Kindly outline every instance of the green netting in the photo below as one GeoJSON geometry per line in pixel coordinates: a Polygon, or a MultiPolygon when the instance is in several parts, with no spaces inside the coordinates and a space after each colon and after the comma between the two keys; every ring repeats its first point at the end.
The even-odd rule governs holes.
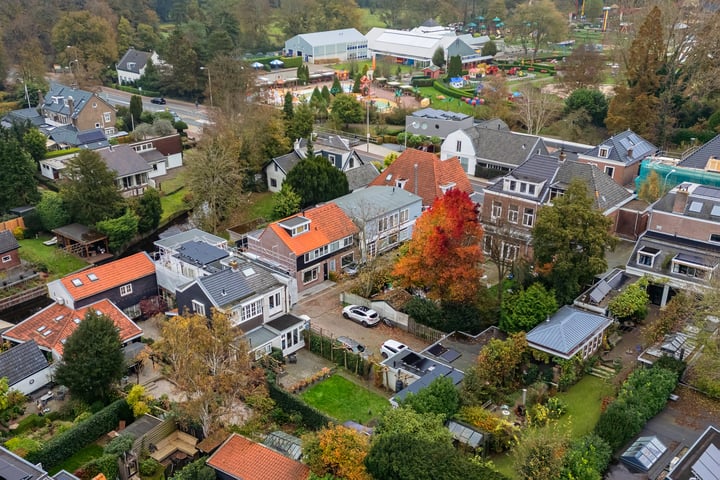
{"type": "Polygon", "coordinates": [[[642,162],[639,174],[635,181],[636,185],[636,191],[639,191],[641,185],[645,180],[651,171],[655,171],[663,181],[667,190],[683,182],[689,182],[716,187],[720,187],[720,173],[704,171],[704,170],[680,167],[669,164],[660,163],[657,160],[647,159],[642,162]]]}

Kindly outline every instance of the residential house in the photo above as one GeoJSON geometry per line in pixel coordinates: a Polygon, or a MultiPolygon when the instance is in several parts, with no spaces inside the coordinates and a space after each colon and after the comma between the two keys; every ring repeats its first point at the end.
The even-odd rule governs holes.
{"type": "Polygon", "coordinates": [[[655,154],[659,149],[655,146],[630,130],[627,130],[611,137],[589,150],[578,155],[578,161],[596,166],[621,185],[632,185],[635,178],[639,173],[642,160],[655,154]]]}
{"type": "Polygon", "coordinates": [[[111,301],[107,299],[103,299],[82,307],[72,307],[55,302],[4,332],[1,338],[14,344],[19,344],[34,341],[41,350],[50,353],[55,360],[62,358],[64,346],[67,339],[84,319],[88,311],[92,310],[110,318],[116,326],[123,346],[140,341],[142,329],[136,324],[111,301]]]}
{"type": "Polygon", "coordinates": [[[248,331],[243,338],[248,341],[250,348],[250,353],[256,360],[271,353],[273,348],[279,349],[284,357],[286,357],[305,347],[303,331],[308,328],[309,317],[305,316],[300,317],[286,313],[248,331]]]}
{"type": "Polygon", "coordinates": [[[151,138],[146,140],[138,141],[128,145],[143,158],[152,169],[148,174],[149,179],[148,182],[153,187],[160,188],[159,180],[152,180],[165,175],[170,171],[183,165],[183,151],[182,140],[179,134],[174,134],[166,136],[151,138]]]}
{"type": "Polygon", "coordinates": [[[578,179],[585,183],[589,194],[594,199],[594,207],[613,219],[617,217],[619,208],[632,200],[633,195],[595,167],[590,165],[543,155],[535,154],[511,172],[506,175],[485,190],[481,214],[481,219],[486,229],[483,248],[486,253],[493,251],[493,242],[498,241],[503,243],[494,250],[501,253],[503,258],[509,261],[520,258],[532,259],[532,232],[538,211],[541,206],[551,204],[553,199],[564,194],[572,181],[578,179]]]}
{"type": "Polygon", "coordinates": [[[17,390],[26,395],[28,395],[45,386],[51,382],[53,370],[49,364],[47,359],[33,339],[0,353],[0,378],[7,378],[8,387],[12,390],[17,390]]]}
{"type": "Polygon", "coordinates": [[[49,90],[40,103],[41,114],[45,119],[45,123],[57,127],[65,125],[71,125],[79,131],[84,131],[94,129],[100,129],[107,135],[115,134],[116,113],[113,106],[97,94],[66,86],[52,81],[49,90]]]}
{"type": "Polygon", "coordinates": [[[262,266],[243,257],[232,257],[229,263],[229,267],[211,274],[197,277],[188,284],[178,287],[176,291],[176,298],[179,312],[189,312],[212,318],[214,309],[229,315],[233,324],[247,332],[290,310],[290,300],[286,283],[279,280],[273,273],[262,266]]]}
{"type": "Polygon", "coordinates": [[[347,215],[335,203],[328,203],[272,223],[264,229],[248,233],[243,241],[248,253],[256,256],[261,260],[284,271],[291,277],[296,279],[299,293],[328,279],[331,273],[340,273],[344,257],[355,254],[354,236],[358,233],[358,229],[347,215]]]}
{"type": "Polygon", "coordinates": [[[331,63],[344,62],[349,60],[368,59],[368,39],[355,28],[347,28],[338,30],[308,33],[296,35],[285,42],[283,53],[288,57],[302,57],[305,63],[331,63]]]}
{"type": "Polygon", "coordinates": [[[709,425],[703,433],[684,454],[674,466],[666,477],[667,480],[690,480],[694,479],[701,480],[716,480],[720,471],[720,429],[714,425],[709,425]]]}
{"type": "Polygon", "coordinates": [[[216,471],[218,480],[307,480],[310,475],[310,468],[296,460],[291,459],[265,445],[254,442],[238,434],[233,433],[210,457],[205,463],[216,471]]]}
{"type": "Polygon", "coordinates": [[[405,125],[405,130],[412,135],[435,136],[444,139],[451,133],[460,130],[472,127],[474,122],[474,117],[471,115],[430,108],[425,108],[416,111],[406,116],[405,125]]]}
{"type": "Polygon", "coordinates": [[[105,149],[101,149],[97,151],[109,169],[115,172],[116,177],[115,181],[118,189],[121,193],[123,197],[134,197],[141,196],[148,187],[149,176],[153,169],[143,157],[134,149],[130,145],[123,144],[115,146],[110,146],[105,149]]]}
{"type": "Polygon", "coordinates": [[[21,261],[19,254],[19,250],[20,246],[16,238],[10,230],[2,230],[0,233],[0,271],[4,271],[20,265],[21,261]]]}
{"type": "Polygon", "coordinates": [[[403,189],[421,197],[423,206],[428,207],[449,189],[458,189],[469,194],[473,194],[473,189],[457,158],[453,157],[441,160],[436,154],[408,148],[395,161],[371,182],[369,186],[389,186],[403,189]]]}
{"type": "Polygon", "coordinates": [[[601,345],[605,330],[612,324],[612,320],[606,317],[565,305],[545,321],[541,323],[527,333],[526,337],[529,347],[561,359],[568,360],[576,356],[583,360],[595,353],[601,345]]]}
{"type": "Polygon", "coordinates": [[[360,153],[356,149],[356,152],[361,159],[365,163],[355,168],[349,170],[345,172],[348,183],[348,190],[352,192],[366,187],[379,175],[379,171],[373,162],[377,162],[382,165],[384,161],[384,158],[374,158],[367,154],[360,153]]]}
{"type": "Polygon", "coordinates": [[[390,249],[411,238],[413,227],[417,218],[422,214],[422,198],[412,193],[397,187],[383,186],[371,186],[332,200],[347,216],[351,218],[359,230],[358,237],[358,244],[360,251],[360,259],[354,259],[351,253],[340,260],[342,268],[355,261],[364,262],[385,251],[390,249]]]}
{"type": "Polygon", "coordinates": [[[720,188],[685,182],[677,186],[653,204],[648,226],[648,231],[638,239],[626,267],[628,272],[640,276],[647,274],[653,280],[650,289],[651,298],[655,295],[660,294],[659,305],[664,306],[671,294],[676,290],[702,291],[708,288],[709,282],[717,273],[717,268],[720,263],[720,188]]]}
{"type": "Polygon", "coordinates": [[[136,254],[71,274],[47,284],[49,297],[60,305],[75,310],[86,306],[106,298],[133,319],[141,315],[139,304],[141,300],[158,295],[155,265],[147,253],[141,252],[136,254]]]}
{"type": "Polygon", "coordinates": [[[3,447],[0,447],[0,469],[3,473],[2,477],[6,480],[79,480],[77,477],[64,470],[59,471],[54,475],[50,475],[44,470],[40,464],[35,465],[27,461],[18,455],[3,447]]]}
{"type": "Polygon", "coordinates": [[[519,166],[533,155],[547,155],[548,151],[542,139],[536,136],[512,132],[508,129],[506,123],[499,121],[490,121],[448,134],[441,146],[441,158],[458,157],[465,172],[469,175],[491,178],[503,175],[519,166]]]}
{"type": "MultiPolygon", "coordinates": [[[[354,150],[359,141],[332,134],[320,134],[314,137],[312,145],[314,155],[323,157],[340,170],[347,173],[366,164],[365,160],[354,150]]],[[[288,173],[303,159],[307,157],[309,142],[305,139],[299,139],[294,142],[293,151],[270,160],[263,169],[267,179],[269,190],[273,192],[279,191],[288,173]]]]}
{"type": "Polygon", "coordinates": [[[160,64],[160,59],[156,52],[147,52],[135,49],[131,46],[116,65],[116,71],[119,85],[128,84],[133,84],[139,80],[145,73],[146,68],[149,61],[156,65],[160,64]]]}

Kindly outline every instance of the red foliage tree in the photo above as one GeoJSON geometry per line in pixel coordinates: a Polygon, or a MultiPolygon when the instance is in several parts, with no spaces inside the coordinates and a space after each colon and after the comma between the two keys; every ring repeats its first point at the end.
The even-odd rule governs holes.
{"type": "Polygon", "coordinates": [[[472,201],[467,193],[453,189],[435,201],[431,207],[416,222],[412,238],[405,253],[396,264],[393,272],[398,278],[402,286],[426,288],[430,297],[447,301],[465,302],[475,300],[483,273],[482,265],[483,257],[481,246],[483,230],[479,222],[477,207],[472,201]]]}

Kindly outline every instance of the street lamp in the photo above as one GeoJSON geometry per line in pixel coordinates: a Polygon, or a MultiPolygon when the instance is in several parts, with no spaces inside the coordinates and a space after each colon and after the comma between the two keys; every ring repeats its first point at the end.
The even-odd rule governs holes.
{"type": "MultiPolygon", "coordinates": [[[[405,135],[404,150],[408,149],[407,148],[407,142],[408,132],[406,127],[405,135]]],[[[416,122],[412,122],[410,126],[415,129],[418,127],[418,123],[416,122]]]]}
{"type": "Polygon", "coordinates": [[[213,107],[213,103],[212,86],[211,80],[210,69],[207,67],[201,66],[200,69],[203,70],[207,71],[208,81],[208,85],[210,101],[211,108],[213,107]]]}
{"type": "Polygon", "coordinates": [[[77,71],[79,67],[79,64],[77,52],[77,47],[76,47],[70,45],[66,46],[66,50],[68,49],[72,49],[74,50],[75,58],[74,60],[69,60],[68,65],[72,75],[73,73],[74,83],[77,84],[77,71]],[[73,71],[72,65],[74,61],[75,65],[75,71],[73,71]]]}
{"type": "Polygon", "coordinates": [[[662,194],[664,194],[666,191],[666,183],[668,179],[668,178],[671,174],[676,173],[676,169],[672,169],[665,175],[664,179],[663,184],[662,194]]]}

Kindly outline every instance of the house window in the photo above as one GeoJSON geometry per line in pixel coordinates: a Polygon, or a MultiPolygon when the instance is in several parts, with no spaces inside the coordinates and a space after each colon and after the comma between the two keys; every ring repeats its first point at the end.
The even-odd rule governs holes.
{"type": "Polygon", "coordinates": [[[278,309],[282,307],[281,300],[281,296],[280,292],[277,292],[269,296],[269,307],[271,311],[278,309]]]}
{"type": "Polygon", "coordinates": [[[192,300],[192,303],[193,311],[197,314],[205,316],[206,315],[205,306],[204,304],[199,302],[195,300],[192,300]]]}
{"type": "Polygon", "coordinates": [[[720,243],[720,234],[711,234],[710,237],[709,241],[715,243],[720,243]]]}
{"type": "Polygon", "coordinates": [[[343,239],[343,247],[347,247],[352,245],[353,243],[353,238],[352,236],[348,236],[343,239]]]}
{"type": "Polygon", "coordinates": [[[103,115],[103,121],[106,123],[110,123],[111,121],[111,113],[109,112],[104,112],[103,115]]]}
{"type": "Polygon", "coordinates": [[[335,155],[331,154],[328,154],[328,159],[331,164],[335,165],[335,155]]]}
{"type": "Polygon", "coordinates": [[[486,235],[486,236],[483,237],[483,252],[486,254],[490,254],[492,251],[492,246],[493,240],[492,242],[492,237],[486,235]]]}
{"type": "Polygon", "coordinates": [[[397,188],[404,189],[405,186],[407,182],[407,179],[399,179],[397,180],[395,185],[397,188]]]}
{"type": "Polygon", "coordinates": [[[672,269],[673,273],[701,279],[704,278],[707,272],[707,268],[702,267],[698,266],[694,266],[683,263],[679,263],[673,258],[672,269]]]}
{"type": "Polygon", "coordinates": [[[5,255],[7,256],[3,256],[1,260],[2,260],[2,263],[7,263],[11,261],[12,259],[13,258],[9,255],[5,255]]]}
{"type": "Polygon", "coordinates": [[[523,225],[527,227],[532,227],[534,223],[534,209],[530,208],[525,208],[524,210],[523,221],[523,225]]]}
{"type": "Polygon", "coordinates": [[[512,191],[516,191],[517,189],[517,181],[513,180],[510,180],[509,183],[509,190],[512,191]]]}
{"type": "Polygon", "coordinates": [[[354,256],[353,252],[348,254],[341,257],[341,267],[345,267],[350,264],[354,262],[354,256]]]}
{"type": "Polygon", "coordinates": [[[456,143],[456,151],[460,152],[462,149],[462,141],[459,141],[459,139],[456,143]]]}
{"type": "Polygon", "coordinates": [[[508,221],[515,224],[518,222],[519,212],[519,207],[516,205],[510,205],[508,209],[508,221]]]}
{"type": "Polygon", "coordinates": [[[655,258],[661,253],[661,250],[647,246],[643,246],[638,252],[637,257],[637,263],[640,265],[644,265],[649,267],[653,266],[655,258]]]}
{"type": "Polygon", "coordinates": [[[518,248],[516,245],[508,244],[503,244],[503,248],[502,255],[504,260],[513,261],[517,258],[518,248]]]}
{"type": "Polygon", "coordinates": [[[550,201],[554,200],[556,198],[560,197],[564,195],[564,192],[556,188],[552,188],[550,191],[549,198],[550,201]]]}
{"type": "Polygon", "coordinates": [[[120,287],[120,294],[121,296],[125,296],[131,294],[133,290],[132,289],[132,284],[127,284],[120,287]]]}
{"type": "Polygon", "coordinates": [[[404,209],[400,211],[400,223],[404,223],[408,221],[409,219],[409,209],[404,209]]]}
{"type": "Polygon", "coordinates": [[[273,179],[270,180],[271,186],[272,187],[277,187],[277,180],[273,178],[273,179]]]}
{"type": "Polygon", "coordinates": [[[614,167],[607,166],[604,168],[604,172],[609,176],[612,178],[614,174],[614,167]]]}
{"type": "Polygon", "coordinates": [[[262,314],[262,299],[250,303],[242,306],[241,311],[241,322],[247,321],[257,316],[262,314]]]}
{"type": "Polygon", "coordinates": [[[521,182],[520,185],[520,193],[526,193],[527,191],[527,183],[521,182]]]}
{"type": "Polygon", "coordinates": [[[604,158],[608,158],[609,152],[608,148],[602,147],[599,150],[599,157],[604,158]]]}
{"type": "Polygon", "coordinates": [[[314,267],[316,268],[309,269],[303,272],[303,284],[307,284],[317,280],[318,276],[318,267],[314,267]]]}
{"type": "Polygon", "coordinates": [[[494,201],[492,204],[492,209],[491,218],[493,219],[497,219],[501,217],[502,215],[502,205],[500,202],[494,201]]]}
{"type": "Polygon", "coordinates": [[[532,184],[529,184],[528,187],[528,193],[531,195],[535,195],[536,191],[536,186],[532,184]]]}

